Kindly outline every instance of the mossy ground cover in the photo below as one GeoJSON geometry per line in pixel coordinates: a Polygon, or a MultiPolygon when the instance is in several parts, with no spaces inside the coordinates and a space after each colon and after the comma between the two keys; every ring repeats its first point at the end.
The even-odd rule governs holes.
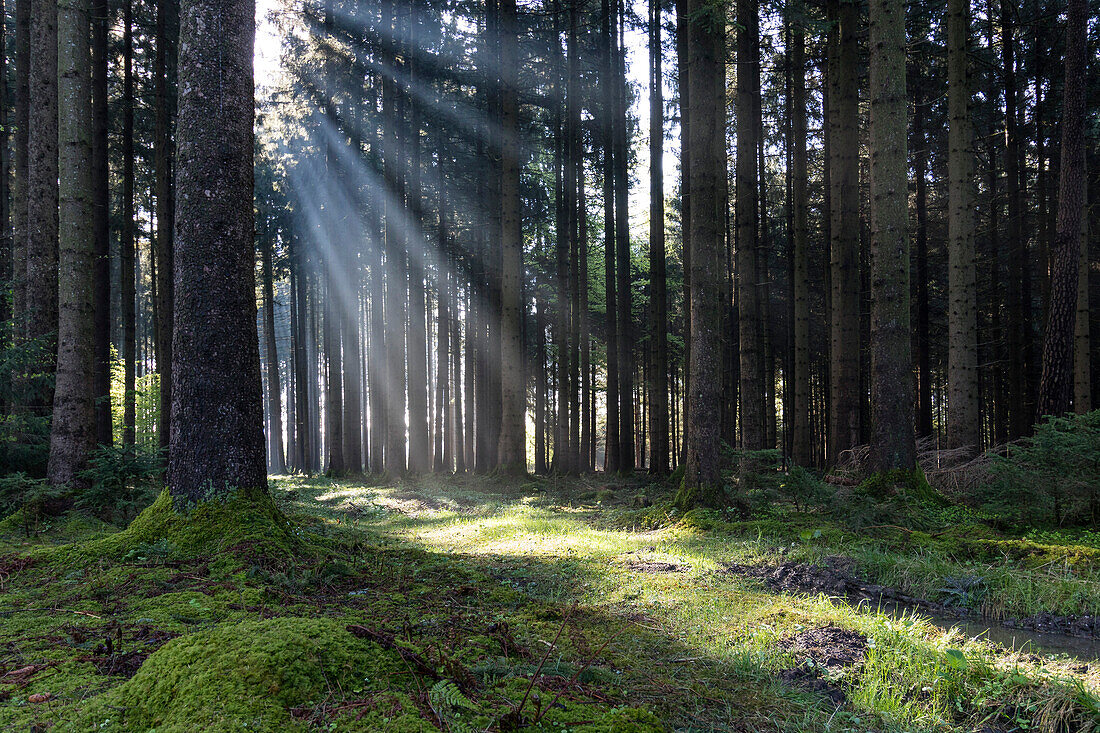
{"type": "MultiPolygon", "coordinates": [[[[273,503],[247,514],[243,504],[209,508],[186,524],[156,505],[125,532],[87,523],[84,541],[71,520],[30,539],[11,529],[0,566],[0,727],[13,730],[301,730],[844,731],[1094,730],[1100,666],[1043,654],[1013,652],[936,627],[916,616],[857,611],[831,600],[771,593],[758,582],[724,571],[730,563],[754,564],[846,554],[876,579],[930,594],[950,576],[971,573],[987,577],[985,605],[998,603],[1012,611],[1099,608],[1097,580],[1089,563],[1036,564],[1030,553],[980,554],[950,545],[950,538],[871,530],[856,537],[816,516],[775,517],[754,523],[732,522],[713,512],[680,517],[670,510],[671,490],[637,481],[452,479],[394,483],[281,478],[272,481],[273,503]],[[859,665],[834,669],[792,648],[784,640],[820,627],[843,627],[867,640],[859,665]],[[1014,594],[1008,601],[989,600],[1005,588],[1014,594]]],[[[988,541],[1041,542],[989,535],[988,541]]]]}

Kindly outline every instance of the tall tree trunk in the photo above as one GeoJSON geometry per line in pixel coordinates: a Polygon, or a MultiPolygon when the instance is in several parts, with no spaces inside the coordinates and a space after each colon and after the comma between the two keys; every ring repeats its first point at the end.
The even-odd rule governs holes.
{"type": "Polygon", "coordinates": [[[1017,83],[1015,56],[1015,35],[1012,17],[1014,7],[1011,0],[1001,0],[1001,35],[1006,123],[1005,171],[1007,184],[1008,216],[1008,269],[1006,326],[1007,370],[1010,430],[1009,437],[1014,439],[1027,433],[1032,416],[1026,408],[1027,396],[1025,346],[1029,328],[1026,323],[1023,281],[1027,246],[1024,234],[1024,206],[1020,184],[1020,137],[1018,128],[1017,83]]]}
{"type": "MultiPolygon", "coordinates": [[[[681,258],[684,272],[682,300],[684,319],[683,335],[684,343],[682,366],[685,383],[680,393],[685,394],[689,391],[691,340],[692,329],[690,301],[691,279],[691,250],[690,241],[691,231],[690,152],[689,148],[690,126],[690,86],[688,77],[690,24],[691,20],[688,14],[688,0],[675,0],[677,29],[676,44],[680,122],[681,246],[681,258]]],[[[680,441],[673,441],[673,464],[678,465],[686,454],[686,431],[680,429],[680,441]]],[[[682,403],[677,419],[681,426],[686,418],[688,405],[686,398],[682,403]]]]}
{"type": "Polygon", "coordinates": [[[283,432],[281,386],[275,327],[275,310],[273,260],[274,232],[264,231],[260,244],[261,250],[262,280],[264,311],[263,325],[265,342],[268,392],[267,399],[267,436],[268,464],[272,473],[281,474],[286,472],[283,447],[283,432]]]}
{"type": "Polygon", "coordinates": [[[621,468],[619,391],[620,372],[618,338],[618,315],[616,277],[615,238],[614,129],[613,117],[615,113],[614,55],[612,50],[615,40],[613,16],[614,10],[609,0],[601,0],[602,35],[601,42],[601,78],[606,88],[612,90],[603,98],[601,133],[603,148],[603,181],[606,318],[607,377],[606,386],[606,447],[605,462],[607,472],[618,472],[621,468]]]}
{"type": "Polygon", "coordinates": [[[872,462],[878,471],[915,468],[914,409],[910,325],[909,245],[907,192],[905,58],[905,4],[899,0],[870,0],[870,90],[871,216],[872,350],[871,376],[873,420],[872,462]]]}
{"type": "Polygon", "coordinates": [[[925,118],[928,104],[924,94],[923,77],[927,72],[925,66],[919,60],[914,61],[913,78],[914,115],[912,129],[914,146],[913,157],[915,184],[916,245],[915,268],[916,314],[915,335],[917,387],[916,435],[922,438],[931,436],[933,431],[932,379],[931,366],[928,237],[928,200],[929,142],[925,129],[925,118]]]}
{"type": "Polygon", "coordinates": [[[814,464],[812,443],[811,412],[809,273],[809,258],[807,230],[807,122],[805,68],[805,48],[806,32],[801,17],[792,23],[791,71],[792,91],[791,115],[792,147],[791,159],[793,267],[792,271],[793,323],[792,427],[792,458],[797,465],[810,466],[814,464]]]}
{"type": "Polygon", "coordinates": [[[689,53],[687,75],[690,105],[688,194],[692,202],[689,237],[691,249],[691,389],[687,393],[685,475],[677,503],[685,506],[693,504],[720,506],[726,502],[719,472],[720,386],[721,343],[720,324],[721,261],[724,245],[717,200],[725,168],[721,159],[714,156],[715,141],[724,137],[725,126],[714,99],[724,95],[725,18],[722,6],[695,0],[688,0],[686,10],[688,36],[686,46],[689,53]]]}
{"type": "Polygon", "coordinates": [[[113,435],[110,393],[110,336],[111,332],[110,295],[110,238],[108,140],[108,42],[109,0],[94,0],[91,5],[92,47],[91,91],[92,95],[92,224],[94,244],[94,348],[95,358],[94,391],[97,443],[108,444],[113,443],[113,435]]]}
{"type": "Polygon", "coordinates": [[[1080,275],[1080,251],[1082,223],[1084,212],[1086,175],[1084,133],[1087,44],[1086,31],[1087,13],[1085,0],[1069,0],[1066,30],[1065,81],[1063,98],[1061,156],[1057,221],[1048,319],[1043,346],[1042,372],[1036,418],[1051,415],[1060,416],[1070,411],[1074,395],[1073,360],[1074,331],[1080,275]]]}
{"type": "Polygon", "coordinates": [[[648,392],[650,427],[650,475],[665,476],[669,470],[668,403],[668,329],[663,166],[664,120],[661,32],[661,0],[649,0],[650,108],[650,220],[649,245],[650,287],[650,345],[652,361],[649,371],[648,392]]]}
{"type": "MultiPolygon", "coordinates": [[[[31,12],[30,105],[28,129],[29,171],[28,208],[28,237],[26,251],[26,305],[28,338],[39,343],[41,357],[29,368],[33,374],[52,375],[56,369],[58,325],[58,60],[57,0],[32,0],[31,12]]],[[[35,413],[46,415],[53,403],[53,380],[39,377],[29,401],[35,413]]]]}
{"type": "Polygon", "coordinates": [[[635,467],[633,383],[634,379],[631,268],[628,204],[629,187],[628,170],[626,81],[624,32],[625,18],[622,7],[624,0],[615,0],[616,7],[612,11],[616,19],[614,26],[617,37],[612,39],[614,54],[614,80],[615,110],[613,118],[613,133],[616,223],[615,228],[617,312],[618,382],[619,418],[619,472],[632,473],[635,467]]]}
{"type": "Polygon", "coordinates": [[[976,452],[980,449],[980,405],[978,361],[977,288],[974,235],[974,157],[970,105],[969,41],[970,11],[969,0],[951,0],[948,7],[948,114],[949,118],[948,149],[949,206],[948,221],[948,328],[948,447],[963,448],[976,452]]]}
{"type": "Polygon", "coordinates": [[[756,0],[737,0],[737,87],[735,103],[737,146],[736,173],[736,261],[740,375],[740,430],[742,447],[747,450],[760,450],[765,447],[764,396],[760,294],[758,285],[761,281],[758,240],[758,161],[757,122],[760,106],[759,7],[756,0]]]}
{"type": "Polygon", "coordinates": [[[62,172],[59,190],[59,311],[57,368],[51,428],[48,479],[52,486],[74,486],[83,483],[78,477],[96,443],[94,305],[94,268],[95,246],[92,222],[92,98],[89,0],[67,0],[58,16],[59,167],[62,172]]]}
{"type": "MultiPolygon", "coordinates": [[[[15,0],[15,28],[14,61],[15,71],[14,100],[15,112],[13,141],[14,153],[14,176],[11,189],[12,203],[12,300],[13,340],[18,344],[26,336],[26,263],[28,232],[28,187],[29,183],[28,130],[30,107],[29,69],[30,63],[30,10],[31,0],[15,0]]],[[[23,407],[22,385],[17,381],[13,395],[16,406],[23,407]]],[[[13,375],[18,380],[22,374],[13,375]]]]}
{"type": "Polygon", "coordinates": [[[123,0],[123,81],[122,104],[123,127],[122,136],[122,217],[120,239],[120,278],[124,384],[123,405],[123,445],[134,446],[136,438],[136,366],[137,362],[135,261],[136,257],[134,195],[134,100],[132,0],[123,0]]]}
{"type": "Polygon", "coordinates": [[[858,60],[859,6],[854,3],[829,0],[828,7],[838,26],[834,32],[835,42],[830,49],[828,70],[829,106],[827,113],[830,153],[830,277],[831,299],[830,326],[830,399],[828,445],[828,462],[835,462],[842,451],[852,448],[861,442],[860,333],[859,179],[858,60]]]}
{"type": "Polygon", "coordinates": [[[177,509],[237,492],[266,491],[262,395],[256,317],[253,230],[253,50],[255,9],[252,0],[182,0],[181,9],[175,238],[174,289],[181,296],[174,305],[172,419],[168,485],[177,509]]]}
{"type": "Polygon", "coordinates": [[[312,470],[311,456],[312,432],[310,428],[309,390],[310,384],[308,376],[307,340],[306,293],[304,265],[299,243],[296,239],[292,244],[290,277],[291,285],[292,315],[292,350],[294,375],[295,435],[295,452],[294,467],[307,474],[312,470]]]}
{"type": "MultiPolygon", "coordinates": [[[[416,475],[431,470],[431,450],[428,425],[428,404],[427,335],[424,261],[426,253],[422,250],[423,210],[421,183],[421,123],[418,103],[411,98],[406,101],[408,124],[404,150],[408,160],[407,192],[409,217],[412,231],[418,233],[406,238],[408,253],[408,319],[407,342],[409,444],[408,470],[416,475]]],[[[419,0],[413,0],[409,7],[407,47],[411,50],[420,38],[420,17],[419,0]]],[[[418,84],[417,52],[408,53],[408,74],[411,86],[418,84]]]]}
{"type": "Polygon", "coordinates": [[[175,27],[177,20],[176,0],[160,0],[157,5],[154,97],[156,101],[154,141],[154,156],[157,227],[156,242],[157,278],[157,312],[156,339],[161,409],[158,422],[159,445],[163,448],[168,448],[171,426],[171,411],[167,408],[171,403],[172,379],[171,367],[173,338],[172,333],[174,298],[173,226],[174,212],[170,119],[172,98],[168,91],[169,76],[174,65],[173,41],[170,36],[170,29],[175,27]]]}

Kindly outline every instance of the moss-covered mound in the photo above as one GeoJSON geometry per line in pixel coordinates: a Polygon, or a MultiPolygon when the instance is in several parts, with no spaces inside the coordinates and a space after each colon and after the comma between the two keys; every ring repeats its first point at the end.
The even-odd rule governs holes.
{"type": "Polygon", "coordinates": [[[131,680],[97,698],[79,716],[60,730],[147,731],[154,729],[159,733],[203,731],[291,731],[307,729],[307,711],[333,697],[369,688],[387,690],[393,699],[390,707],[396,719],[408,717],[396,730],[420,730],[423,720],[400,690],[413,683],[398,655],[348,633],[339,622],[327,619],[279,618],[216,626],[211,630],[173,640],[149,657],[131,680]]]}
{"type": "Polygon", "coordinates": [[[228,552],[275,559],[288,557],[303,549],[290,523],[265,491],[241,492],[224,501],[212,500],[201,504],[185,513],[175,510],[170,494],[166,490],[123,531],[90,542],[42,550],[44,560],[65,565],[83,565],[101,559],[120,559],[129,555],[135,559],[142,559],[143,553],[169,555],[174,559],[188,559],[198,557],[219,557],[228,552]]]}

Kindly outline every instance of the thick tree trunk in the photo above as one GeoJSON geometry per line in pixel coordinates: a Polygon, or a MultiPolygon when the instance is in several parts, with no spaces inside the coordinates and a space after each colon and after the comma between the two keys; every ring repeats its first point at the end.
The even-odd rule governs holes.
{"type": "Polygon", "coordinates": [[[914,65],[913,81],[914,113],[912,129],[914,149],[913,158],[915,185],[916,250],[914,260],[916,311],[915,337],[917,389],[916,393],[917,411],[916,417],[917,435],[922,438],[931,436],[933,432],[932,378],[931,369],[930,319],[928,239],[929,232],[928,207],[929,140],[925,130],[925,116],[927,112],[927,101],[924,95],[922,76],[927,72],[925,66],[918,61],[914,65]]]}
{"type": "MultiPolygon", "coordinates": [[[[32,374],[52,375],[56,370],[58,315],[58,37],[57,29],[58,5],[56,0],[32,0],[31,11],[30,66],[30,105],[28,129],[29,171],[28,206],[28,236],[26,250],[26,295],[27,337],[39,343],[41,358],[29,368],[32,374]]],[[[28,402],[36,414],[47,415],[53,403],[53,381],[40,377],[35,380],[36,387],[28,402]]]]}
{"type": "Polygon", "coordinates": [[[829,0],[828,6],[838,25],[829,57],[829,108],[827,112],[830,152],[830,277],[831,299],[830,328],[830,399],[828,445],[828,462],[835,462],[841,453],[861,443],[860,328],[859,178],[858,59],[859,7],[856,3],[829,0]]]}
{"type": "Polygon", "coordinates": [[[1042,368],[1036,419],[1051,415],[1060,416],[1070,411],[1074,394],[1073,362],[1074,328],[1078,307],[1077,301],[1080,278],[1080,252],[1082,221],[1084,213],[1086,173],[1084,135],[1087,38],[1086,33],[1087,13],[1085,0],[1069,0],[1067,21],[1060,174],[1058,206],[1048,321],[1043,345],[1042,368]]]}
{"type": "Polygon", "coordinates": [[[82,482],[78,477],[96,443],[94,308],[94,266],[95,246],[92,222],[92,113],[90,33],[90,0],[67,0],[58,16],[59,126],[60,181],[59,194],[59,311],[57,369],[51,426],[48,480],[52,486],[76,486],[82,482]]]}
{"type": "Polygon", "coordinates": [[[253,50],[255,9],[252,0],[183,0],[181,7],[175,237],[174,288],[179,297],[174,305],[172,427],[167,483],[177,509],[237,492],[266,491],[262,396],[256,316],[253,231],[253,50]]]}
{"type": "Polygon", "coordinates": [[[872,0],[870,4],[870,82],[871,222],[872,352],[871,375],[873,422],[872,461],[878,471],[915,468],[914,404],[910,326],[909,242],[907,189],[905,59],[905,4],[899,0],[872,0]]]}
{"type": "Polygon", "coordinates": [[[948,231],[949,289],[948,296],[948,447],[965,448],[975,452],[980,449],[980,404],[978,364],[977,289],[974,235],[974,165],[973,134],[970,112],[970,79],[968,59],[970,0],[951,0],[948,9],[948,114],[949,118],[948,161],[949,194],[948,231]]]}
{"type": "Polygon", "coordinates": [[[720,456],[719,444],[721,384],[720,284],[721,260],[724,248],[723,233],[717,203],[721,180],[725,175],[724,159],[714,157],[715,141],[724,137],[724,124],[714,100],[724,92],[725,20],[723,7],[697,0],[687,0],[688,37],[686,47],[689,53],[687,72],[690,122],[688,146],[690,170],[688,191],[692,204],[688,235],[691,248],[691,321],[690,390],[687,396],[685,475],[678,499],[682,505],[701,504],[715,506],[725,503],[719,470],[720,456]]]}
{"type": "Polygon", "coordinates": [[[1092,369],[1089,281],[1089,272],[1090,262],[1087,231],[1087,216],[1082,216],[1081,256],[1080,260],[1074,345],[1074,410],[1076,414],[1085,414],[1093,409],[1091,377],[1092,369]]]}

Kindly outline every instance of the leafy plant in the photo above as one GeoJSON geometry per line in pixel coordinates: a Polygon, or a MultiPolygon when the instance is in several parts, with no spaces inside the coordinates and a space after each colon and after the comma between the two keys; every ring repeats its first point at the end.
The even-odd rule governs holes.
{"type": "Polygon", "coordinates": [[[0,503],[6,516],[19,511],[23,531],[28,538],[37,532],[43,518],[48,512],[49,505],[65,499],[69,493],[66,488],[53,487],[44,479],[33,478],[22,472],[0,475],[0,503]]]}
{"type": "Polygon", "coordinates": [[[77,499],[77,507],[107,519],[122,523],[128,522],[155,498],[163,467],[163,451],[142,446],[104,445],[96,449],[89,459],[88,468],[80,473],[80,478],[88,484],[81,492],[77,499]]]}

